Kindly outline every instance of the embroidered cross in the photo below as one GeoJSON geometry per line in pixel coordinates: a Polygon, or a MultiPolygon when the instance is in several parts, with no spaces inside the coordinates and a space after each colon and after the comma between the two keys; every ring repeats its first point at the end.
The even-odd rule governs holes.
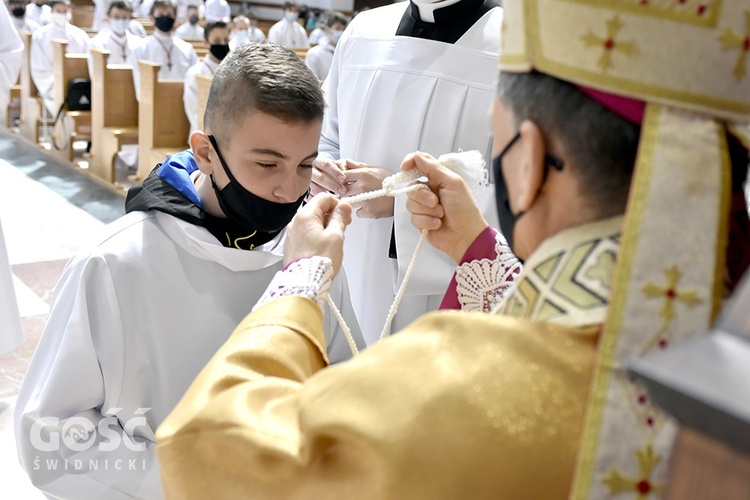
{"type": "Polygon", "coordinates": [[[745,30],[744,35],[740,35],[730,28],[726,28],[719,36],[719,41],[722,43],[722,50],[739,49],[739,54],[738,59],[733,69],[733,73],[738,81],[744,79],[746,72],[746,66],[748,55],[750,52],[750,11],[745,11],[745,30]]]}
{"type": "Polygon", "coordinates": [[[663,287],[653,283],[647,283],[642,290],[649,298],[659,298],[663,300],[662,307],[659,314],[663,321],[662,333],[666,329],[675,317],[675,302],[681,302],[691,308],[702,300],[694,290],[679,290],[677,286],[682,276],[682,274],[675,265],[663,271],[667,279],[667,284],[663,287]]]}
{"type": "Polygon", "coordinates": [[[636,456],[638,464],[638,477],[632,478],[626,476],[615,470],[609,472],[605,477],[603,481],[612,495],[627,492],[635,492],[638,500],[644,500],[653,494],[657,494],[661,491],[662,486],[651,482],[651,474],[661,458],[661,457],[653,452],[651,445],[646,445],[646,447],[636,452],[636,456]]]}
{"type": "Polygon", "coordinates": [[[617,36],[624,26],[617,15],[615,17],[607,21],[606,37],[602,37],[594,34],[591,30],[581,38],[586,47],[600,47],[604,50],[597,63],[604,73],[613,67],[612,56],[613,52],[620,52],[628,56],[632,55],[638,51],[636,44],[632,41],[623,41],[617,40],[617,36]]]}

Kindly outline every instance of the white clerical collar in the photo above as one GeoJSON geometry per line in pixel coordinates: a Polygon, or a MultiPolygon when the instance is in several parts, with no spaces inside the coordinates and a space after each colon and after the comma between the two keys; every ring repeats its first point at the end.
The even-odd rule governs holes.
{"type": "Polygon", "coordinates": [[[210,53],[203,57],[203,62],[207,65],[212,74],[213,74],[218,67],[220,63],[221,62],[215,62],[211,57],[210,53]]]}
{"type": "Polygon", "coordinates": [[[110,28],[110,36],[115,39],[119,41],[123,41],[123,42],[127,40],[127,31],[123,34],[122,35],[115,32],[110,28]]]}
{"type": "Polygon", "coordinates": [[[463,0],[439,0],[432,2],[428,0],[411,0],[417,6],[420,19],[425,22],[435,23],[434,12],[438,10],[458,3],[463,0]]]}
{"type": "Polygon", "coordinates": [[[155,37],[160,39],[164,41],[170,41],[172,37],[172,33],[171,32],[167,33],[164,33],[156,29],[154,29],[153,34],[155,37]]]}

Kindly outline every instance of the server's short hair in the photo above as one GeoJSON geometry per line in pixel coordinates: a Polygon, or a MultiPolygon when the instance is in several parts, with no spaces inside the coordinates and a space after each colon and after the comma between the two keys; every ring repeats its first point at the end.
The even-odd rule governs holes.
{"type": "Polygon", "coordinates": [[[204,39],[208,43],[210,34],[214,29],[222,29],[220,28],[228,29],[228,24],[223,21],[217,21],[213,22],[209,22],[205,24],[204,31],[204,39]]]}
{"type": "Polygon", "coordinates": [[[203,122],[221,142],[231,141],[231,133],[251,111],[257,110],[290,123],[322,121],[325,104],[319,81],[300,58],[292,50],[266,41],[239,46],[227,56],[215,72],[210,88],[203,122]]]}
{"type": "Polygon", "coordinates": [[[111,14],[112,9],[119,9],[126,10],[132,14],[133,10],[132,6],[130,2],[126,0],[114,0],[108,5],[107,15],[111,14]]]}
{"type": "Polygon", "coordinates": [[[150,15],[153,16],[156,9],[162,7],[172,8],[171,9],[176,16],[176,3],[172,0],[155,0],[149,12],[150,15]]]}

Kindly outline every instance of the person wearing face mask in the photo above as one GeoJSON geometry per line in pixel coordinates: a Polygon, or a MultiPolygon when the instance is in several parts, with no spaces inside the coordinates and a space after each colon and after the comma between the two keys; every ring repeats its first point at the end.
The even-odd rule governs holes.
{"type": "MultiPolygon", "coordinates": [[[[383,178],[395,172],[404,156],[413,151],[432,151],[438,154],[461,150],[478,150],[488,156],[491,144],[483,114],[492,101],[492,83],[496,78],[490,62],[499,54],[502,11],[495,0],[412,0],[361,12],[353,19],[337,44],[324,92],[328,103],[311,193],[331,192],[344,196],[380,189],[383,178]]],[[[379,337],[383,322],[418,242],[419,234],[412,226],[403,199],[388,198],[368,201],[355,206],[356,214],[346,241],[346,268],[351,281],[352,297],[366,340],[374,343],[379,337]]],[[[392,331],[398,331],[422,314],[438,308],[452,276],[453,266],[437,251],[425,247],[415,268],[393,324],[392,331]]],[[[480,195],[480,204],[487,220],[495,221],[491,190],[486,188],[480,195]]]]}
{"type": "Polygon", "coordinates": [[[67,40],[66,52],[73,54],[88,54],[90,46],[90,38],[84,31],[68,22],[69,10],[69,0],[52,0],[50,4],[51,8],[51,23],[34,31],[31,42],[30,55],[30,71],[32,79],[40,95],[43,99],[45,108],[52,117],[57,111],[54,102],[54,64],[52,40],[57,39],[67,40]]]}
{"type": "Polygon", "coordinates": [[[33,1],[26,6],[26,19],[40,26],[46,25],[51,22],[51,4],[45,0],[31,0],[33,1]]]}
{"type": "MultiPolygon", "coordinates": [[[[143,43],[143,39],[132,34],[128,29],[132,14],[131,4],[126,0],[115,0],[110,3],[106,18],[107,27],[103,29],[91,39],[91,47],[109,51],[108,64],[132,64],[132,54],[134,49],[143,43]]],[[[89,56],[89,74],[93,75],[93,60],[89,56]]]]}
{"type": "Polygon", "coordinates": [[[227,24],[221,21],[207,23],[205,27],[204,36],[205,47],[210,51],[202,60],[188,70],[185,79],[183,97],[185,112],[190,124],[190,133],[197,131],[198,111],[198,85],[196,79],[197,75],[213,76],[220,63],[228,54],[230,50],[229,43],[229,29],[227,24]]]}
{"type": "Polygon", "coordinates": [[[27,5],[25,0],[19,0],[17,1],[10,1],[8,4],[8,9],[12,17],[13,24],[18,32],[25,31],[34,32],[40,25],[34,21],[27,18],[26,15],[26,9],[27,5]]]}
{"type": "Polygon", "coordinates": [[[155,62],[161,65],[158,75],[158,80],[184,80],[189,68],[198,63],[198,57],[192,45],[178,37],[174,36],[172,32],[175,23],[176,9],[174,3],[170,0],[155,0],[151,8],[151,17],[155,26],[154,32],[145,39],[144,43],[134,49],[131,56],[136,97],[140,100],[140,70],[137,62],[143,60],[155,62]]]}
{"type": "MultiPolygon", "coordinates": [[[[623,369],[630,357],[667,349],[686,337],[703,334],[723,304],[725,278],[744,274],[725,258],[739,250],[748,256],[747,205],[742,186],[748,174],[750,94],[740,80],[735,57],[726,57],[717,36],[740,38],[748,2],[735,0],[712,4],[711,11],[673,9],[655,1],[635,11],[628,3],[555,0],[506,0],[500,75],[492,102],[493,170],[497,180],[496,207],[504,234],[526,264],[494,314],[488,314],[505,282],[498,254],[507,255],[503,239],[487,224],[462,177],[423,153],[409,154],[401,168],[425,174],[429,188],[410,192],[406,201],[417,228],[429,230],[429,241],[449,254],[477,312],[443,311],[425,316],[346,363],[328,368],[322,355],[319,305],[325,297],[325,285],[342,261],[344,230],[351,219],[352,207],[328,194],[313,198],[289,227],[285,258],[290,264],[207,366],[157,432],[157,456],[167,499],[195,498],[518,499],[581,499],[656,498],[665,491],[674,427],[623,369]],[[607,53],[609,46],[632,42],[639,53],[607,53]],[[612,40],[599,37],[608,25],[622,28],[612,40]],[[733,234],[732,225],[743,220],[745,231],[733,234]]],[[[724,499],[727,481],[718,473],[704,488],[724,499]]],[[[705,355],[727,364],[726,345],[705,355]]],[[[693,394],[720,402],[726,394],[707,394],[699,389],[693,394]]]]}
{"type": "Polygon", "coordinates": [[[327,16],[325,23],[320,25],[326,34],[321,44],[311,48],[306,55],[305,59],[305,63],[318,78],[319,80],[324,81],[329,73],[334,54],[335,48],[348,23],[348,19],[339,13],[332,13],[327,16]]]}
{"type": "Polygon", "coordinates": [[[207,0],[205,3],[205,17],[207,22],[216,21],[222,21],[228,23],[231,18],[231,8],[226,0],[207,0]]]}
{"type": "Polygon", "coordinates": [[[199,40],[204,39],[204,28],[199,25],[200,18],[198,6],[190,5],[187,8],[187,21],[179,26],[175,31],[175,35],[185,40],[199,40]]]}
{"type": "Polygon", "coordinates": [[[285,2],[283,6],[284,10],[283,18],[272,26],[269,30],[268,37],[268,41],[293,49],[305,49],[310,47],[306,31],[298,21],[298,7],[295,3],[285,2]]]}
{"type": "Polygon", "coordinates": [[[252,41],[261,41],[265,40],[265,36],[262,31],[257,26],[257,17],[253,22],[254,15],[248,13],[248,16],[241,15],[237,16],[233,19],[233,28],[230,37],[230,50],[233,50],[252,41]],[[252,24],[254,21],[255,25],[252,24]]]}
{"type": "MultiPolygon", "coordinates": [[[[181,397],[193,379],[244,316],[247,307],[255,302],[283,264],[285,230],[307,193],[325,104],[318,81],[293,52],[273,44],[249,44],[229,54],[214,76],[207,102],[205,128],[191,134],[189,150],[171,155],[140,184],[128,191],[125,216],[107,226],[91,245],[72,258],[56,290],[48,323],[27,374],[16,405],[16,434],[21,462],[35,485],[52,498],[159,499],[162,495],[155,455],[154,432],[181,397]],[[68,429],[75,425],[93,439],[89,447],[67,440],[68,429]],[[40,445],[35,433],[66,436],[59,447],[40,445]]],[[[326,320],[326,358],[335,363],[352,357],[348,341],[331,314],[326,320]]],[[[352,339],[359,348],[364,348],[347,295],[344,275],[333,283],[329,292],[353,329],[352,339]]],[[[226,47],[226,26],[220,41],[226,47]]]]}
{"type": "MultiPolygon", "coordinates": [[[[325,29],[329,27],[326,24],[327,19],[322,19],[311,32],[308,38],[308,40],[311,46],[322,44],[326,44],[325,43],[328,37],[328,33],[325,29]]],[[[328,17],[329,13],[325,16],[328,17]]]]}

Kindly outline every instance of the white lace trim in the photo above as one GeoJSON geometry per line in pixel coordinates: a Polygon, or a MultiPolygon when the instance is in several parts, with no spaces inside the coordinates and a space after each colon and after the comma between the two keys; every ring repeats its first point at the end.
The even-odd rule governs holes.
{"type": "Polygon", "coordinates": [[[496,233],[495,258],[489,259],[473,260],[460,265],[456,271],[457,293],[462,310],[467,311],[491,313],[513,286],[516,277],[522,269],[522,265],[512,252],[504,238],[500,233],[496,233]]]}
{"type": "Polygon", "coordinates": [[[302,296],[314,300],[322,310],[333,279],[333,270],[332,261],[326,257],[314,256],[301,259],[288,266],[285,270],[277,272],[266,290],[253,309],[254,310],[267,303],[280,297],[291,296],[302,296]]]}

